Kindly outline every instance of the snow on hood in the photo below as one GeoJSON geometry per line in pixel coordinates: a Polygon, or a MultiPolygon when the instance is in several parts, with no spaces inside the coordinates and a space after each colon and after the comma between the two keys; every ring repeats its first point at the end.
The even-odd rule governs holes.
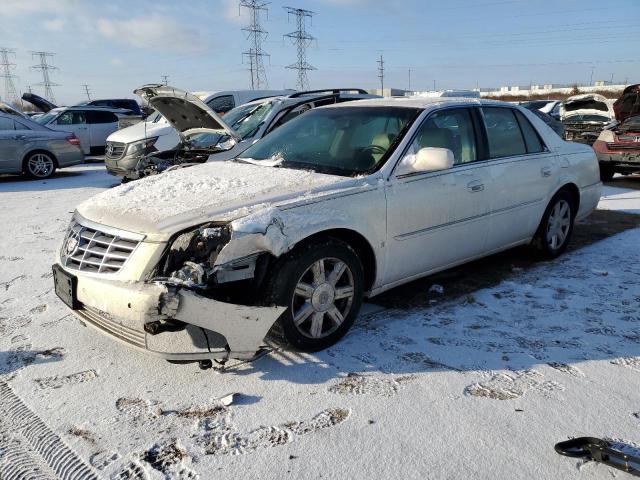
{"type": "Polygon", "coordinates": [[[344,177],[283,168],[275,168],[231,162],[214,162],[149,177],[113,188],[97,195],[79,205],[76,211],[83,217],[94,222],[134,232],[162,237],[207,221],[231,221],[264,208],[269,208],[278,203],[312,194],[317,188],[353,181],[344,177]]]}
{"type": "Polygon", "coordinates": [[[562,120],[575,115],[600,115],[609,117],[611,119],[615,119],[615,113],[613,107],[613,101],[599,94],[583,94],[570,97],[560,106],[560,116],[562,120]]]}

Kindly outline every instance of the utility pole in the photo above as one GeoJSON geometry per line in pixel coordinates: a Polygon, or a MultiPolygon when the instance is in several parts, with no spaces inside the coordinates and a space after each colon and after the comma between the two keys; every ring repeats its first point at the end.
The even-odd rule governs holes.
{"type": "Polygon", "coordinates": [[[16,64],[9,61],[9,55],[15,55],[15,50],[7,48],[0,48],[0,65],[1,69],[0,73],[0,77],[4,78],[4,89],[5,101],[8,103],[16,102],[19,100],[13,79],[18,78],[10,72],[15,68],[16,64]]]}
{"type": "Polygon", "coordinates": [[[268,85],[266,74],[263,62],[263,58],[270,55],[262,50],[262,42],[267,38],[268,32],[262,28],[260,20],[260,12],[268,12],[266,6],[270,3],[259,0],[240,0],[238,9],[245,8],[249,10],[250,18],[250,24],[242,29],[246,34],[249,41],[250,47],[248,51],[243,52],[243,57],[248,57],[250,66],[249,69],[251,77],[251,89],[255,90],[268,85]]]}
{"type": "Polygon", "coordinates": [[[410,93],[411,89],[411,70],[409,67],[408,72],[408,90],[410,93]]]}
{"type": "Polygon", "coordinates": [[[292,41],[297,47],[297,62],[286,67],[289,69],[297,70],[297,86],[299,90],[308,90],[309,86],[307,71],[317,69],[308,63],[306,57],[306,50],[316,38],[308,33],[306,29],[306,18],[312,19],[315,12],[303,9],[290,7],[284,7],[289,16],[294,15],[296,19],[297,30],[293,32],[283,35],[292,41]]]}
{"type": "Polygon", "coordinates": [[[38,84],[39,85],[44,86],[45,92],[45,97],[51,102],[55,104],[56,103],[52,88],[54,86],[58,86],[58,84],[51,81],[49,74],[50,70],[56,70],[57,68],[48,63],[48,59],[53,57],[54,53],[48,52],[41,51],[37,52],[31,52],[33,57],[39,57],[40,63],[31,67],[34,69],[42,71],[43,81],[38,84]]]}
{"type": "Polygon", "coordinates": [[[168,84],[168,80],[169,76],[167,75],[161,75],[161,77],[163,80],[162,84],[163,83],[166,87],[168,84]]]}
{"type": "Polygon", "coordinates": [[[383,97],[384,95],[384,62],[383,57],[384,56],[380,55],[380,59],[377,61],[378,65],[378,78],[380,79],[381,85],[381,92],[383,97]]]}
{"type": "Polygon", "coordinates": [[[591,72],[589,86],[593,86],[593,77],[595,68],[593,65],[591,68],[591,72]]]}
{"type": "Polygon", "coordinates": [[[89,101],[91,100],[89,86],[88,84],[83,84],[82,87],[84,87],[84,90],[86,94],[87,98],[89,101]]]}

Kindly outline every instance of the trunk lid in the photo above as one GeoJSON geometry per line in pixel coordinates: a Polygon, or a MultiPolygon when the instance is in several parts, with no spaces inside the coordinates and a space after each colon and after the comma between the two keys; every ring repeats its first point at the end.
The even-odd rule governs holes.
{"type": "Polygon", "coordinates": [[[21,99],[30,103],[43,112],[46,113],[53,109],[57,108],[57,106],[44,98],[32,93],[27,92],[22,95],[21,99]]]}

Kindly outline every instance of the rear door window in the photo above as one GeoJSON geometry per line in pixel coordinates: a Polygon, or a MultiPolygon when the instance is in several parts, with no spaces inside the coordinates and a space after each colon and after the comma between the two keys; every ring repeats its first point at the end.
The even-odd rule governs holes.
{"type": "Polygon", "coordinates": [[[14,121],[11,119],[3,117],[0,117],[0,130],[14,130],[14,121]]]}
{"type": "Polygon", "coordinates": [[[234,99],[232,95],[227,95],[223,96],[215,97],[207,102],[207,104],[214,112],[219,113],[225,113],[229,111],[235,107],[235,103],[234,99]]]}
{"type": "Polygon", "coordinates": [[[101,111],[87,111],[86,115],[87,123],[92,124],[99,124],[114,123],[118,122],[118,118],[115,114],[111,112],[101,111]]]}
{"type": "Polygon", "coordinates": [[[510,108],[492,107],[482,107],[489,148],[490,158],[499,158],[527,154],[526,145],[518,122],[514,114],[514,110],[510,108]]]}

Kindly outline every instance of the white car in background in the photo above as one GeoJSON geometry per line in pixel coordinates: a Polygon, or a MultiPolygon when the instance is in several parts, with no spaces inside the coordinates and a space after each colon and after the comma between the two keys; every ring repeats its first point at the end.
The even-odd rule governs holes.
{"type": "Polygon", "coordinates": [[[50,110],[46,113],[33,119],[36,122],[53,130],[72,133],[79,139],[83,153],[87,155],[91,154],[96,155],[104,153],[107,139],[112,133],[118,130],[120,118],[128,118],[130,111],[126,110],[94,106],[74,106],[70,107],[58,107],[50,110]]]}
{"type": "MultiPolygon", "coordinates": [[[[460,98],[366,100],[316,108],[288,122],[250,147],[233,161],[207,163],[154,176],[108,190],[78,206],[53,266],[56,293],[86,324],[139,349],[173,361],[201,361],[204,367],[214,360],[252,359],[270,329],[295,348],[311,352],[331,345],[345,335],[357,317],[363,299],[413,280],[518,245],[531,244],[540,255],[553,259],[566,249],[575,221],[586,217],[596,206],[602,193],[597,160],[591,147],[564,141],[529,110],[501,102],[460,98]]],[[[212,111],[204,121],[211,129],[223,129],[220,118],[212,111]]]]}
{"type": "Polygon", "coordinates": [[[605,126],[616,119],[615,111],[613,107],[614,101],[599,94],[588,93],[569,97],[562,105],[560,109],[560,119],[564,125],[565,129],[565,140],[583,143],[592,145],[599,135],[605,126]]]}
{"type": "MultiPolygon", "coordinates": [[[[136,178],[135,173],[138,162],[141,158],[153,152],[163,152],[163,158],[172,158],[181,142],[180,135],[162,115],[156,111],[150,115],[145,121],[117,131],[107,139],[105,163],[108,173],[121,177],[136,178]]],[[[236,91],[202,92],[192,93],[217,114],[225,114],[235,107],[257,99],[293,93],[293,90],[240,90],[236,91]]],[[[181,91],[159,84],[146,86],[182,92],[181,91]]]]}

